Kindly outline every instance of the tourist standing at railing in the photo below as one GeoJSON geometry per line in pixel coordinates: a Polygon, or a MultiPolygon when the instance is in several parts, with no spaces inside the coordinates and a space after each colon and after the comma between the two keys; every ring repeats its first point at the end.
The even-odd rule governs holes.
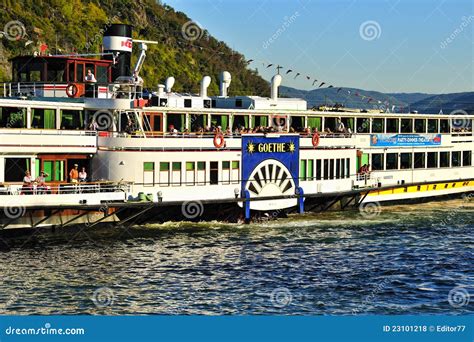
{"type": "Polygon", "coordinates": [[[33,179],[29,171],[26,171],[23,179],[23,183],[21,191],[22,194],[32,194],[33,190],[33,188],[32,183],[33,185],[33,179]]]}
{"type": "Polygon", "coordinates": [[[97,81],[94,74],[92,73],[91,69],[88,69],[87,71],[87,75],[85,77],[85,82],[92,83],[96,83],[97,81]]]}
{"type": "Polygon", "coordinates": [[[84,167],[82,167],[80,172],[78,174],[78,178],[79,182],[86,182],[87,180],[87,175],[86,168],[84,167]]]}
{"type": "Polygon", "coordinates": [[[77,184],[78,182],[79,175],[78,168],[78,164],[74,164],[74,168],[72,169],[71,170],[69,174],[71,184],[72,183],[77,184]]]}
{"type": "Polygon", "coordinates": [[[44,194],[47,192],[46,177],[50,176],[49,175],[43,171],[41,171],[39,176],[37,177],[35,181],[37,184],[37,193],[40,194],[44,194]]]}

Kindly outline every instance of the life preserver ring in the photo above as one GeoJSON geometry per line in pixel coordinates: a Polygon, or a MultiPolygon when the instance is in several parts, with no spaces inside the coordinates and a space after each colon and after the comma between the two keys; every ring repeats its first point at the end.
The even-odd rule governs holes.
{"type": "Polygon", "coordinates": [[[78,91],[78,89],[77,85],[73,83],[69,83],[66,88],[66,93],[68,97],[73,98],[77,95],[78,91]]]}
{"type": "Polygon", "coordinates": [[[320,137],[318,133],[314,133],[312,137],[312,143],[313,147],[317,147],[318,146],[320,141],[320,137]]]}
{"type": "Polygon", "coordinates": [[[215,147],[217,148],[221,148],[225,145],[225,141],[224,137],[222,133],[219,133],[215,134],[213,141],[215,147]]]}

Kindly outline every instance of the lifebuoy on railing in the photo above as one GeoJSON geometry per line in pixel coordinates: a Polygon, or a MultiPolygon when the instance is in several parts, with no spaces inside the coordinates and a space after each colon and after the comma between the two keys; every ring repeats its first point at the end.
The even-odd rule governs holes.
{"type": "Polygon", "coordinates": [[[320,141],[320,137],[318,133],[314,133],[312,137],[312,143],[313,147],[317,147],[318,146],[320,141]]]}
{"type": "Polygon", "coordinates": [[[73,83],[69,83],[66,88],[66,93],[68,97],[73,98],[77,95],[78,91],[78,89],[77,85],[73,83]]]}
{"type": "Polygon", "coordinates": [[[221,148],[225,145],[225,141],[224,137],[222,133],[218,133],[216,134],[215,134],[213,142],[214,142],[214,146],[217,148],[221,148]]]}

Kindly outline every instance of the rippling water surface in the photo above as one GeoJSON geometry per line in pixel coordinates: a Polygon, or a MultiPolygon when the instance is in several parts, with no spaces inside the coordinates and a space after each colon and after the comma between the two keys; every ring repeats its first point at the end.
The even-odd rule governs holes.
{"type": "Polygon", "coordinates": [[[453,201],[407,206],[385,207],[378,216],[362,215],[357,211],[304,215],[281,220],[248,225],[213,223],[173,223],[128,229],[108,229],[53,233],[43,232],[20,238],[2,238],[0,254],[0,313],[8,314],[304,314],[466,314],[474,310],[474,227],[473,222],[474,202],[453,201]]]}

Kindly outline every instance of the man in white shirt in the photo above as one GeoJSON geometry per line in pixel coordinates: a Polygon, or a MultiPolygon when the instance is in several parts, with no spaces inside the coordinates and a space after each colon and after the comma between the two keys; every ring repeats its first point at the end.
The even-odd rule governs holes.
{"type": "Polygon", "coordinates": [[[88,69],[87,71],[87,75],[85,77],[85,82],[92,83],[96,83],[97,81],[94,74],[92,73],[91,69],[88,69]]]}

